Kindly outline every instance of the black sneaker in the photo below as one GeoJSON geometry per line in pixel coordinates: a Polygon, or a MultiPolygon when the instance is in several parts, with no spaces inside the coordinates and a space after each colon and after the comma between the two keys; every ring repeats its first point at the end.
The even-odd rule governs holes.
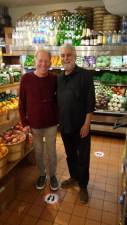
{"type": "Polygon", "coordinates": [[[51,190],[55,191],[58,190],[59,186],[56,176],[52,176],[51,178],[50,176],[50,186],[51,190]]]}
{"type": "Polygon", "coordinates": [[[46,179],[47,179],[46,175],[44,176],[40,176],[37,181],[36,185],[36,189],[40,189],[38,190],[43,189],[44,189],[46,183],[46,179]]]}

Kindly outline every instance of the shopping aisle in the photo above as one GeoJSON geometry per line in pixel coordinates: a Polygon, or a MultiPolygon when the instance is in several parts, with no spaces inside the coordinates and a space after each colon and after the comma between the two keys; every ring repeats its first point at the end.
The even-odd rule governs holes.
{"type": "MultiPolygon", "coordinates": [[[[90,174],[89,191],[90,199],[88,204],[84,205],[79,202],[78,187],[73,188],[66,190],[61,189],[57,192],[61,200],[57,203],[51,205],[47,204],[43,201],[45,194],[49,193],[50,190],[48,184],[45,190],[39,191],[34,188],[34,184],[37,178],[37,169],[35,165],[31,165],[27,162],[21,164],[17,171],[16,179],[17,187],[16,194],[16,198],[0,216],[0,225],[69,225],[117,225],[118,223],[119,213],[118,196],[120,192],[120,176],[121,164],[122,152],[124,145],[124,141],[122,140],[96,136],[92,136],[92,142],[91,161],[90,174]],[[98,158],[93,154],[97,151],[100,151],[104,153],[104,157],[98,158]]],[[[58,179],[61,180],[68,178],[68,171],[66,163],[65,158],[64,148],[60,137],[58,134],[57,140],[57,144],[58,164],[57,171],[58,179]]]]}

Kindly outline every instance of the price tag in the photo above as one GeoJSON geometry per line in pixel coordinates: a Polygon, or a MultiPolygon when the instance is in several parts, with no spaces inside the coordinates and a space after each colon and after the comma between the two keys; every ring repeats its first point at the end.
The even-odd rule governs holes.
{"type": "Polygon", "coordinates": [[[6,91],[6,94],[10,94],[11,92],[10,88],[9,90],[8,88],[6,91]]]}
{"type": "Polygon", "coordinates": [[[12,94],[17,95],[17,90],[12,90],[11,92],[12,94]]]}
{"type": "Polygon", "coordinates": [[[95,71],[100,71],[102,69],[96,68],[95,67],[95,71]]]}
{"type": "Polygon", "coordinates": [[[116,72],[114,71],[119,72],[119,69],[115,68],[110,68],[110,71],[113,71],[116,72]]]}
{"type": "Polygon", "coordinates": [[[127,72],[127,69],[124,68],[120,70],[123,72],[127,72]]]}

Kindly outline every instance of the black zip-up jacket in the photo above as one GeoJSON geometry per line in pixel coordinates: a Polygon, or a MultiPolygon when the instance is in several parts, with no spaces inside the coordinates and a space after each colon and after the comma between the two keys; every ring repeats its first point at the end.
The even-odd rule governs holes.
{"type": "Polygon", "coordinates": [[[91,72],[79,67],[76,65],[72,73],[66,76],[64,73],[58,76],[57,85],[57,97],[59,112],[59,123],[61,131],[65,133],[69,133],[77,131],[79,131],[85,121],[86,115],[86,114],[94,111],[95,105],[95,91],[93,81],[93,77],[91,73],[91,72]]]}

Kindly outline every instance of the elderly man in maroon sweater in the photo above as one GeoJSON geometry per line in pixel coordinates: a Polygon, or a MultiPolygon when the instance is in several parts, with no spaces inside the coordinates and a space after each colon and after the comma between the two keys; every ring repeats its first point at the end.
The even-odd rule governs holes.
{"type": "Polygon", "coordinates": [[[43,137],[45,137],[46,154],[48,155],[49,164],[50,186],[51,190],[57,190],[59,185],[56,176],[56,144],[57,122],[57,116],[56,95],[55,97],[56,92],[56,88],[57,76],[53,75],[48,72],[51,62],[51,54],[46,50],[42,49],[37,51],[35,58],[36,71],[32,72],[26,74],[22,77],[20,86],[19,109],[22,124],[25,127],[30,126],[33,136],[33,141],[35,152],[36,160],[40,173],[39,177],[36,184],[36,189],[43,189],[45,186],[47,178],[46,174],[44,158],[44,146],[43,137]]]}

